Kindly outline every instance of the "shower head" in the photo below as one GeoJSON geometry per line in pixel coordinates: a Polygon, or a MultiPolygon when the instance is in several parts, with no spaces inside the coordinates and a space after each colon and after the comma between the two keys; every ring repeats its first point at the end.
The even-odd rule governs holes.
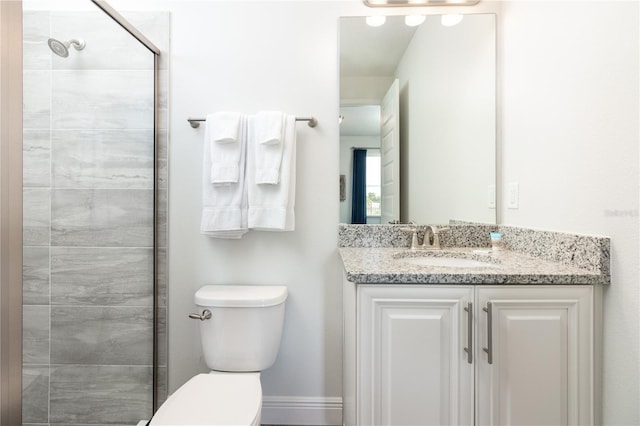
{"type": "Polygon", "coordinates": [[[68,41],[61,41],[51,38],[48,39],[48,44],[51,50],[57,55],[61,57],[68,57],[69,53],[69,47],[72,46],[78,51],[83,50],[86,44],[83,39],[72,39],[68,41]]]}

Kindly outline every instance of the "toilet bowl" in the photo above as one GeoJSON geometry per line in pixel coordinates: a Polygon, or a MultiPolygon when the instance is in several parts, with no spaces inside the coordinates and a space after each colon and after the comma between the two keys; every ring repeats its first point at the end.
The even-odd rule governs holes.
{"type": "Polygon", "coordinates": [[[213,426],[222,425],[260,425],[262,406],[262,392],[260,380],[260,371],[271,367],[276,359],[282,333],[285,301],[287,297],[287,289],[283,286],[219,286],[212,285],[203,287],[194,294],[199,313],[189,317],[199,319],[201,343],[205,362],[212,371],[208,374],[199,374],[191,378],[167,399],[150,421],[150,426],[203,425],[213,426]]]}

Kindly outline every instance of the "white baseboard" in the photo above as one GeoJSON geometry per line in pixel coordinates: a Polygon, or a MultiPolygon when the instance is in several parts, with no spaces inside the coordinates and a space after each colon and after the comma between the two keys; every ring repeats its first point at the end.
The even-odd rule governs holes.
{"type": "Polygon", "coordinates": [[[338,397],[295,397],[263,396],[262,416],[261,423],[269,425],[331,425],[333,426],[342,425],[342,398],[338,397]]]}

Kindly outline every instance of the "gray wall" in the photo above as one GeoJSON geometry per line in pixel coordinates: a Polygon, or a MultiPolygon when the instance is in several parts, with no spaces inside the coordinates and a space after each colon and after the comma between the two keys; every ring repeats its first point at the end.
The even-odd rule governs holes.
{"type": "MultiPolygon", "coordinates": [[[[134,424],[142,418],[149,418],[152,410],[153,314],[153,137],[153,55],[101,12],[44,12],[26,11],[24,17],[24,245],[23,422],[27,424],[134,424]],[[46,42],[49,36],[59,39],[85,38],[87,46],[82,52],[71,49],[68,59],[50,54],[46,42]]],[[[159,216],[166,225],[166,129],[159,137],[162,172],[159,216]]],[[[168,14],[152,14],[148,19],[159,33],[168,36],[168,14]]],[[[163,225],[158,240],[166,248],[166,232],[163,225]]],[[[161,318],[166,317],[165,297],[160,300],[161,318]]],[[[166,365],[166,349],[160,359],[166,365]]],[[[161,342],[166,345],[163,332],[161,342]]]]}

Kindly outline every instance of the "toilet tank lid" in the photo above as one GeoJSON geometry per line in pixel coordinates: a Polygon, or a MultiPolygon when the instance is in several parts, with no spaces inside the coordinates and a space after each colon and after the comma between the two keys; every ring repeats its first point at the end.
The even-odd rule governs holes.
{"type": "Polygon", "coordinates": [[[264,307],[277,305],[283,303],[287,297],[287,288],[283,286],[238,285],[208,285],[199,289],[195,294],[195,303],[200,306],[227,307],[264,307]]]}

